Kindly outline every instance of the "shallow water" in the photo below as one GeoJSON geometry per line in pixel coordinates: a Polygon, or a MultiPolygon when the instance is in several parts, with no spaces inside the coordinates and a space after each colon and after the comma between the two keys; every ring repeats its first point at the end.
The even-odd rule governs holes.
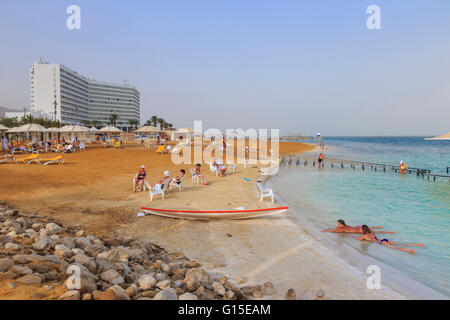
{"type": "MultiPolygon", "coordinates": [[[[389,171],[352,169],[329,168],[329,164],[323,169],[299,166],[283,167],[277,176],[270,180],[272,186],[282,199],[298,210],[297,214],[311,223],[315,231],[336,225],[336,219],[343,219],[350,225],[385,226],[384,230],[397,231],[396,235],[387,234],[380,237],[403,243],[424,243],[426,248],[415,248],[418,255],[412,255],[381,246],[375,243],[365,243],[358,241],[355,235],[339,235],[326,233],[321,236],[340,246],[344,244],[352,247],[364,255],[375,259],[399,271],[406,276],[424,284],[450,297],[450,179],[444,178],[433,181],[421,178],[413,174],[403,175],[389,171]]],[[[445,168],[450,165],[450,141],[426,141],[421,137],[385,137],[379,138],[350,137],[324,139],[326,146],[326,157],[353,160],[359,160],[396,165],[403,159],[410,167],[431,169],[432,173],[445,174],[445,168]]]]}

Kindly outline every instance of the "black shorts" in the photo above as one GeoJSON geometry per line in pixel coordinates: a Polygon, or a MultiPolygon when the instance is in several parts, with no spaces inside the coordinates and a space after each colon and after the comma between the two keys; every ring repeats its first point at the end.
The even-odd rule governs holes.
{"type": "Polygon", "coordinates": [[[320,164],[323,160],[324,159],[318,159],[318,161],[320,164]]]}

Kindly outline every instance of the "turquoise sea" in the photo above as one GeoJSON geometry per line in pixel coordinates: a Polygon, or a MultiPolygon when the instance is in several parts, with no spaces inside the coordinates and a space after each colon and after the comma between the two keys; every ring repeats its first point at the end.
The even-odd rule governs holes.
{"type": "MultiPolygon", "coordinates": [[[[375,261],[385,266],[384,283],[395,288],[405,284],[412,291],[420,289],[425,297],[435,297],[431,292],[436,291],[446,297],[450,297],[450,178],[439,178],[435,181],[424,179],[413,174],[399,175],[391,171],[371,170],[332,168],[328,165],[323,169],[293,165],[281,168],[278,174],[270,179],[270,183],[281,200],[291,206],[290,214],[306,223],[310,231],[346,258],[353,259],[353,263],[363,264],[367,261],[375,261]],[[342,235],[318,232],[322,229],[336,226],[336,219],[343,219],[350,225],[385,226],[384,230],[397,231],[395,235],[388,234],[379,236],[398,242],[415,243],[423,242],[426,248],[416,248],[416,255],[400,252],[377,244],[358,241],[356,235],[342,235]],[[429,294],[425,293],[424,287],[432,289],[429,294]],[[413,283],[421,284],[416,287],[413,283]]],[[[324,139],[326,157],[397,165],[401,159],[410,167],[425,168],[437,174],[446,174],[446,167],[450,166],[450,141],[427,141],[422,137],[332,137],[324,139]]],[[[319,152],[313,152],[307,156],[317,156],[319,152]]]]}

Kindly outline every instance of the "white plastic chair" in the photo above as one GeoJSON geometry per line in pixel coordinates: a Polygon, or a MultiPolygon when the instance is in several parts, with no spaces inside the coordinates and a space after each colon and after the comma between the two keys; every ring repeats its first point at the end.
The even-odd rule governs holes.
{"type": "Polygon", "coordinates": [[[194,168],[190,168],[190,172],[192,176],[192,183],[200,184],[199,183],[199,178],[197,174],[196,175],[195,170],[194,168]]]}
{"type": "Polygon", "coordinates": [[[229,172],[235,172],[236,170],[236,164],[235,166],[234,162],[230,161],[227,161],[228,169],[229,172]]]}
{"type": "Polygon", "coordinates": [[[213,164],[214,163],[210,163],[210,171],[216,176],[220,175],[219,174],[219,170],[218,172],[217,166],[216,168],[213,164]]]}
{"type": "MultiPolygon", "coordinates": [[[[135,181],[137,178],[138,174],[136,174],[133,179],[132,182],[133,180],[133,190],[135,193],[136,189],[135,181]]],[[[148,183],[145,180],[144,178],[144,183],[141,191],[146,191],[146,187],[148,187],[148,183]]]]}
{"type": "Polygon", "coordinates": [[[170,191],[172,190],[172,186],[174,186],[178,187],[179,191],[182,191],[183,189],[183,188],[182,184],[184,179],[186,175],[182,175],[184,176],[180,179],[180,183],[179,184],[175,181],[172,180],[172,183],[171,181],[169,189],[170,191]]]}
{"type": "Polygon", "coordinates": [[[272,190],[273,189],[264,189],[260,182],[257,182],[256,185],[257,185],[259,190],[261,194],[260,198],[260,202],[264,201],[263,200],[263,198],[267,197],[271,198],[271,201],[273,204],[274,200],[274,194],[272,190]]]}
{"type": "Polygon", "coordinates": [[[164,189],[164,185],[158,184],[157,184],[153,187],[149,186],[150,201],[152,201],[154,196],[160,194],[162,198],[163,201],[164,199],[164,193],[165,195],[164,189]]]}

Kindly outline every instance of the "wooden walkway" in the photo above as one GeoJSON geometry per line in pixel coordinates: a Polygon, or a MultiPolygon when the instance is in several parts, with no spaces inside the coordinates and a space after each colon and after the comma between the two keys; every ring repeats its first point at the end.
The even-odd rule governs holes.
{"type": "MultiPolygon", "coordinates": [[[[378,163],[359,161],[330,158],[326,158],[322,163],[322,167],[337,168],[350,168],[354,170],[358,168],[363,171],[367,170],[387,172],[388,171],[395,173],[399,172],[399,166],[395,165],[378,163]]],[[[281,166],[291,166],[293,165],[298,166],[304,165],[302,166],[306,167],[311,164],[314,168],[318,163],[317,158],[305,156],[293,156],[291,157],[285,157],[281,159],[281,166]]],[[[414,174],[419,177],[431,179],[436,182],[436,178],[450,178],[450,175],[436,174],[431,173],[431,169],[409,167],[405,170],[409,174],[414,174]]],[[[448,172],[450,167],[447,167],[447,174],[448,172]]]]}

